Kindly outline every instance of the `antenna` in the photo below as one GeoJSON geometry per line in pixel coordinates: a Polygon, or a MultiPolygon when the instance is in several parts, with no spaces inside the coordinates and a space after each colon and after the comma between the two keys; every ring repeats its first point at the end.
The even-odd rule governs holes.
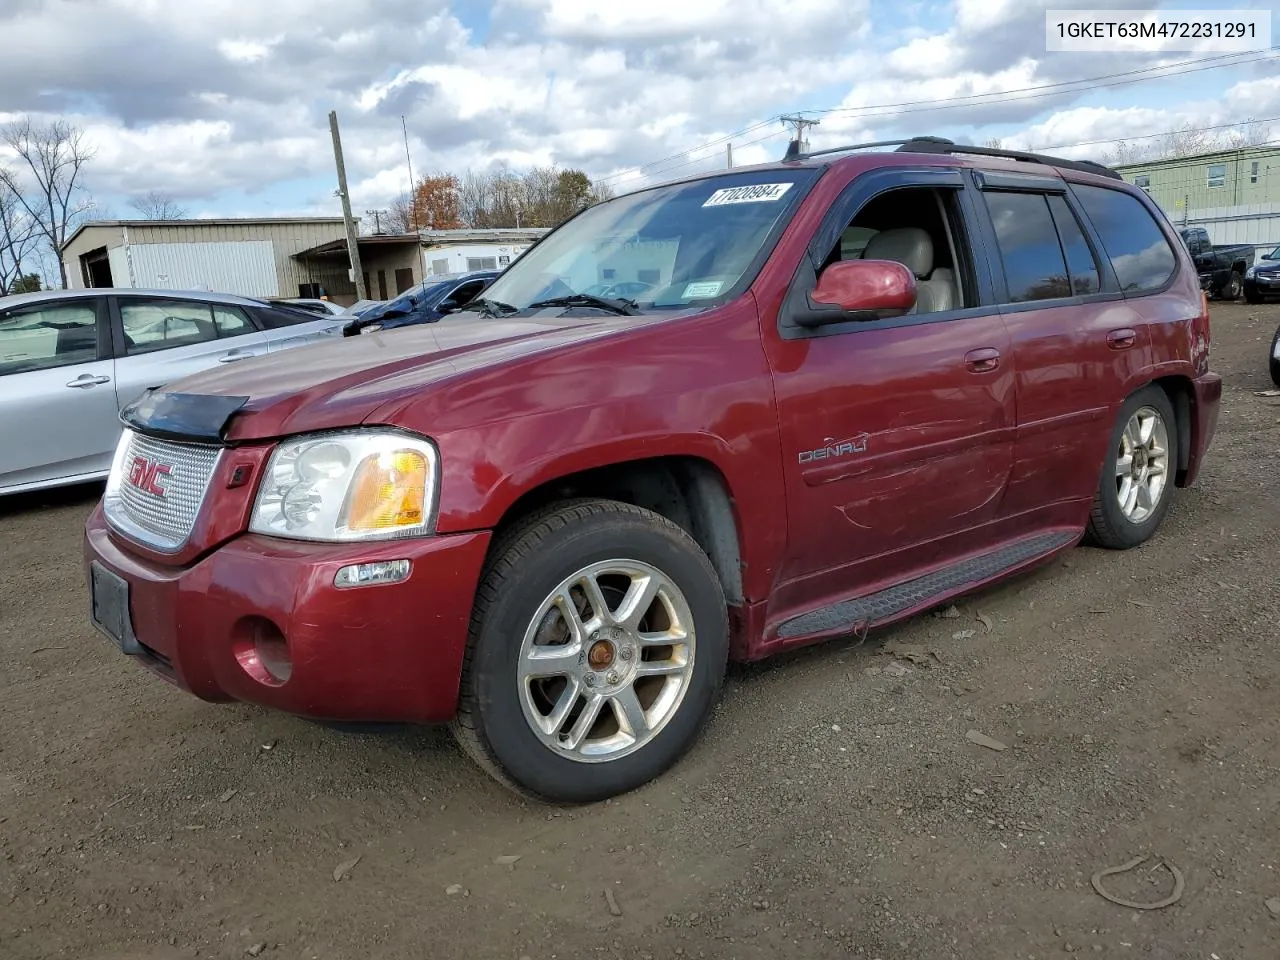
{"type": "Polygon", "coordinates": [[[404,115],[401,116],[403,130],[409,181],[410,223],[410,230],[417,233],[415,183],[413,175],[406,120],[404,115]]]}

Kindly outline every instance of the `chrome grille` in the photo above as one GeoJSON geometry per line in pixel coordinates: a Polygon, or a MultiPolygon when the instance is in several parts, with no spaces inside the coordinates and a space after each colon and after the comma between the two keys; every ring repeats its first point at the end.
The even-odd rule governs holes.
{"type": "Polygon", "coordinates": [[[122,533],[148,546],[165,551],[173,551],[182,547],[192,532],[221,452],[219,447],[164,441],[127,431],[121,441],[104,500],[104,509],[108,521],[122,533]],[[135,464],[140,460],[143,465],[163,464],[169,470],[161,479],[163,493],[149,492],[137,480],[135,464]]]}

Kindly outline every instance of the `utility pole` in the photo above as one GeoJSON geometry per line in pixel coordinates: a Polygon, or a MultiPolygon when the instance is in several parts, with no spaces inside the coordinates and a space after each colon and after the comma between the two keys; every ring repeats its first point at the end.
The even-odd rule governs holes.
{"type": "Polygon", "coordinates": [[[385,211],[377,209],[372,209],[370,210],[366,210],[366,216],[374,217],[375,223],[374,233],[379,235],[382,234],[381,222],[381,216],[384,215],[385,211]]]}
{"type": "Polygon", "coordinates": [[[728,170],[733,168],[733,146],[731,142],[726,144],[727,166],[728,170]]]}
{"type": "Polygon", "coordinates": [[[368,299],[359,255],[356,224],[352,214],[336,111],[330,111],[329,118],[341,199],[346,230],[349,260],[358,300],[368,299]]]}
{"type": "Polygon", "coordinates": [[[410,229],[417,233],[415,183],[413,175],[406,120],[404,115],[401,115],[406,155],[409,183],[410,215],[410,229]]]}
{"type": "Polygon", "coordinates": [[[787,150],[787,160],[808,151],[810,145],[805,137],[805,128],[819,125],[819,121],[805,118],[801,116],[789,116],[780,116],[780,120],[784,125],[789,124],[794,125],[794,133],[787,150]]]}

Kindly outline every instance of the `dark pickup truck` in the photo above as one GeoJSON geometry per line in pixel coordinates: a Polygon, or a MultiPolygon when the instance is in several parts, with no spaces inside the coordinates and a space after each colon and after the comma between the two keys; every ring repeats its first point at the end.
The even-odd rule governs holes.
{"type": "Polygon", "coordinates": [[[1244,274],[1254,261],[1255,249],[1251,244],[1229,245],[1213,245],[1205,228],[1182,228],[1180,234],[1191,255],[1200,279],[1201,287],[1213,297],[1233,301],[1239,299],[1243,291],[1244,274]]]}

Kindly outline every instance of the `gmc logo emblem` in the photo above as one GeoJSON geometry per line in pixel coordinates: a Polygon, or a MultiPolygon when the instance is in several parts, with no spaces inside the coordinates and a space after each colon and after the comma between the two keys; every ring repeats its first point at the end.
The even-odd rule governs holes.
{"type": "Polygon", "coordinates": [[[140,456],[135,456],[131,463],[128,478],[130,484],[146,492],[159,497],[165,496],[166,491],[161,481],[171,473],[171,467],[165,464],[148,460],[140,456]]]}

